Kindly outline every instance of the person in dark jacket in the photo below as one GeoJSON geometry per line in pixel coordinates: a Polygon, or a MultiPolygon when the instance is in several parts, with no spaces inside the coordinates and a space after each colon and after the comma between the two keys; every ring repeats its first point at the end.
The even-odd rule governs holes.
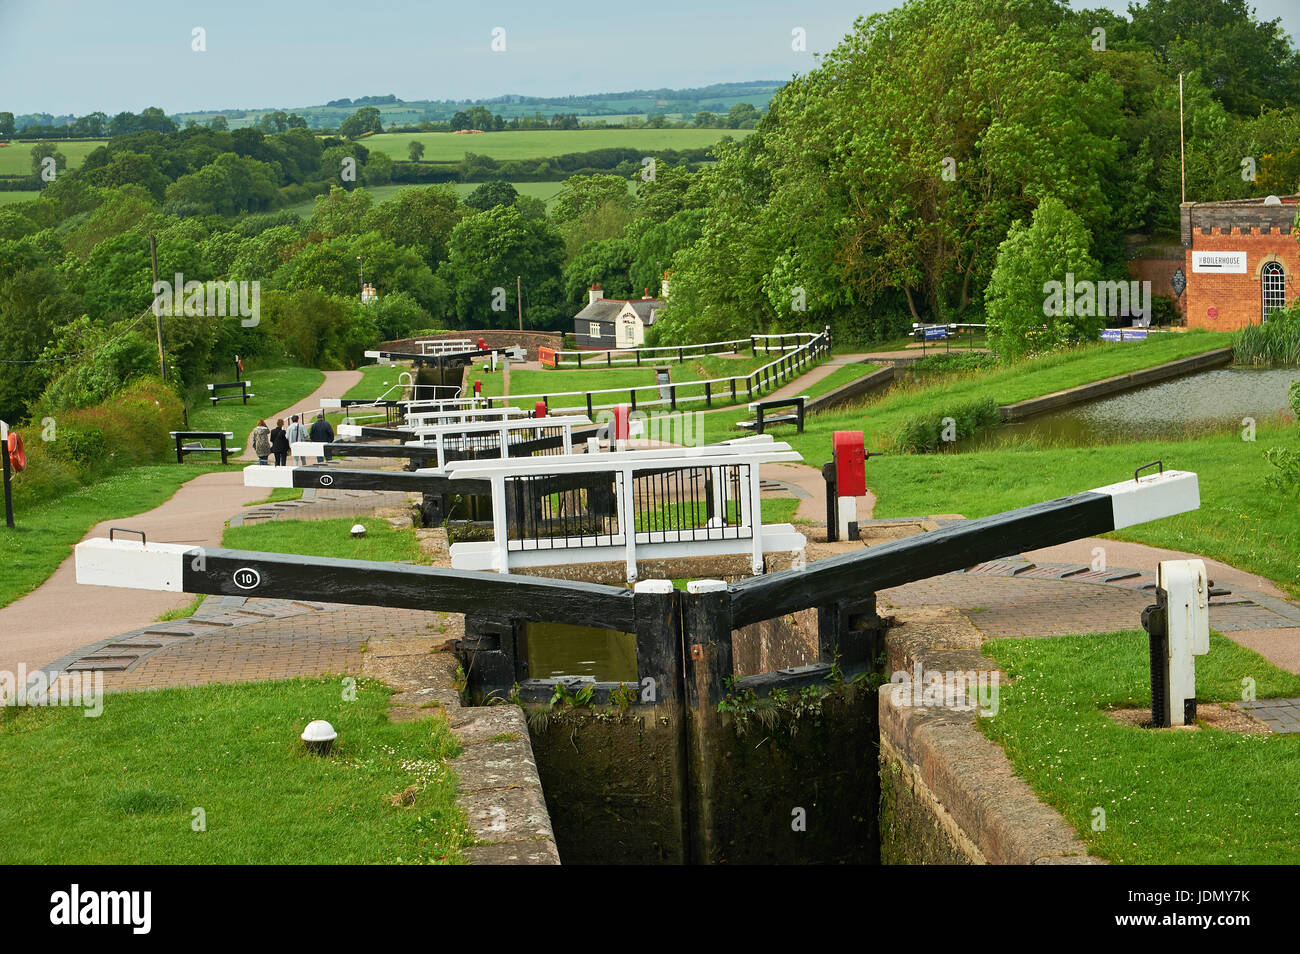
{"type": "MultiPolygon", "coordinates": [[[[323,412],[319,412],[309,431],[310,441],[327,444],[333,442],[335,435],[323,412]]],[[[328,457],[318,458],[318,463],[323,463],[328,457]]]]}
{"type": "Polygon", "coordinates": [[[286,466],[290,445],[284,426],[284,419],[278,419],[275,428],[270,431],[270,439],[271,449],[275,459],[275,466],[286,466]]]}

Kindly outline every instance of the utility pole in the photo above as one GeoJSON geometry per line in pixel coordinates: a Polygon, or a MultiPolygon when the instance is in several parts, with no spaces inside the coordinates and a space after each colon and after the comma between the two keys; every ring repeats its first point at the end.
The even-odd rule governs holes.
{"type": "Polygon", "coordinates": [[[1183,74],[1179,73],[1179,102],[1180,108],[1179,112],[1180,124],[1180,165],[1181,187],[1181,203],[1186,203],[1185,180],[1185,151],[1183,117],[1184,110],[1183,93],[1183,74]]]}
{"type": "Polygon", "coordinates": [[[519,331],[523,332],[522,319],[521,278],[521,276],[517,275],[517,306],[519,327],[519,331]]]}
{"type": "MultiPolygon", "coordinates": [[[[162,380],[166,382],[166,370],[161,317],[161,310],[158,306],[156,292],[153,308],[155,314],[157,341],[160,365],[160,373],[162,380]]],[[[158,275],[158,266],[155,235],[151,233],[149,237],[149,244],[154,288],[156,289],[159,280],[158,275]]],[[[180,290],[173,289],[172,302],[178,298],[180,290]]]]}

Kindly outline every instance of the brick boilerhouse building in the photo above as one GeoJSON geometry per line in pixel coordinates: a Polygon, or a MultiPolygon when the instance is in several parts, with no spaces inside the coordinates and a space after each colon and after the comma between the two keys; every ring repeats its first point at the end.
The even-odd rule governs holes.
{"type": "Polygon", "coordinates": [[[1300,293],[1300,250],[1295,225],[1300,196],[1181,204],[1181,235],[1185,258],[1181,270],[1186,286],[1181,296],[1181,310],[1189,327],[1231,331],[1266,320],[1269,313],[1293,301],[1300,293]]]}

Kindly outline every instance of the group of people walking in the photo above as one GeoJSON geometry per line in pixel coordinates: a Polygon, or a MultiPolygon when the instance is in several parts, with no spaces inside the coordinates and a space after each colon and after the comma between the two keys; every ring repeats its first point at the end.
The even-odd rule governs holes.
{"type": "MultiPolygon", "coordinates": [[[[321,443],[331,443],[335,435],[323,412],[319,412],[309,429],[302,423],[299,415],[292,415],[287,429],[283,419],[277,419],[275,428],[269,428],[265,420],[259,420],[252,433],[253,450],[260,465],[267,465],[269,457],[274,456],[274,466],[286,466],[292,443],[303,441],[311,441],[321,443]]],[[[306,457],[295,457],[295,463],[300,466],[307,465],[306,457]]],[[[318,458],[317,463],[323,463],[326,458],[318,458]]]]}

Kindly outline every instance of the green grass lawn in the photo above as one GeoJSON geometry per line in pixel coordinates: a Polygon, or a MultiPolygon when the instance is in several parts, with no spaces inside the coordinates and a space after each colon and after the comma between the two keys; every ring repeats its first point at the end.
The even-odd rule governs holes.
{"type": "Polygon", "coordinates": [[[275,520],[251,525],[226,528],[221,543],[226,548],[266,552],[299,554],[309,556],[392,562],[429,563],[428,557],[422,553],[412,529],[395,530],[386,520],[376,517],[347,517],[323,520],[275,520]],[[367,534],[360,538],[351,538],[350,529],[356,522],[366,526],[367,534]]]}
{"type": "MultiPolygon", "coordinates": [[[[11,531],[0,526],[0,564],[6,569],[0,576],[0,608],[22,597],[47,579],[92,526],[105,520],[130,517],[160,506],[187,481],[201,474],[222,469],[218,455],[187,455],[185,464],[168,463],[127,468],[49,502],[16,512],[16,528],[11,531]]],[[[190,430],[235,431],[234,447],[236,455],[258,418],[279,411],[316,389],[324,379],[322,372],[311,369],[285,367],[251,372],[256,398],[246,407],[240,402],[223,402],[214,409],[204,397],[203,405],[190,408],[190,430]]],[[[231,464],[225,470],[244,466],[231,464]]]]}
{"type": "MultiPolygon", "coordinates": [[[[1154,730],[1118,724],[1106,714],[1106,709],[1150,707],[1150,671],[1146,633],[1132,631],[1098,635],[992,641],[983,648],[1015,682],[999,685],[998,714],[977,720],[983,732],[1004,747],[1018,772],[1046,802],[1062,813],[1095,854],[1119,864],[1300,864],[1299,813],[1293,782],[1300,774],[1300,736],[1238,734],[1207,728],[1196,730],[1154,730]],[[1093,831],[1094,809],[1105,811],[1105,831],[1093,831]]],[[[1300,696],[1300,677],[1280,671],[1258,655],[1213,632],[1209,654],[1196,659],[1197,703],[1241,700],[1243,679],[1254,679],[1258,698],[1300,696]]]]}
{"type": "Polygon", "coordinates": [[[35,200],[39,193],[35,191],[0,191],[0,206],[22,202],[35,200]]]}
{"type": "MultiPolygon", "coordinates": [[[[23,175],[32,173],[32,148],[42,140],[12,141],[0,151],[0,175],[23,175]]],[[[52,140],[59,150],[67,159],[67,168],[76,169],[83,163],[88,155],[96,149],[106,144],[107,140],[91,141],[70,141],[52,140]]]]}
{"type": "Polygon", "coordinates": [[[182,466],[174,463],[133,467],[100,479],[92,485],[75,490],[55,500],[27,509],[18,509],[15,515],[16,529],[10,530],[0,525],[0,563],[5,569],[0,575],[0,607],[13,602],[44,582],[71,553],[74,545],[97,523],[113,518],[126,518],[155,508],[172,496],[182,483],[200,474],[223,468],[208,462],[182,466]]]}
{"type": "Polygon", "coordinates": [[[259,419],[268,418],[268,426],[275,427],[273,416],[316,390],[325,380],[324,373],[315,369],[287,366],[245,371],[245,379],[252,382],[251,390],[256,395],[246,406],[238,399],[223,400],[214,407],[208,399],[206,389],[197,389],[190,394],[189,429],[197,431],[229,431],[235,433],[234,446],[241,449],[259,419]]]}
{"type": "Polygon", "coordinates": [[[808,384],[801,392],[811,398],[818,397],[866,376],[878,370],[880,366],[863,363],[855,363],[835,367],[829,374],[817,381],[808,384]]]}
{"type": "Polygon", "coordinates": [[[340,677],[108,694],[99,717],[87,718],[79,707],[5,709],[0,722],[0,860],[7,864],[332,864],[457,863],[471,837],[455,801],[455,778],[446,763],[459,749],[442,718],[391,724],[385,715],[389,690],[378,682],[360,680],[354,701],[346,700],[340,677]],[[314,719],[327,719],[339,734],[328,758],[305,753],[298,735],[314,719]],[[384,799],[416,788],[411,807],[395,807],[384,799]]]}
{"type": "Polygon", "coordinates": [[[961,409],[985,399],[1001,406],[1120,374],[1128,373],[1182,357],[1228,346],[1230,335],[1199,331],[1155,337],[1147,341],[1121,345],[1099,343],[1022,361],[990,371],[962,372],[910,381],[905,379],[888,390],[849,407],[810,416],[803,434],[789,439],[808,464],[818,467],[831,458],[831,433],[836,430],[863,430],[869,450],[895,451],[904,429],[915,419],[934,420],[961,413],[961,409]]]}
{"type": "Polygon", "coordinates": [[[678,150],[707,147],[726,136],[739,140],[750,134],[751,130],[701,129],[642,129],[607,130],[514,130],[468,134],[426,132],[408,133],[381,133],[361,140],[367,149],[381,151],[395,159],[408,159],[408,143],[416,140],[425,146],[424,161],[459,161],[468,152],[501,160],[541,158],[611,148],[639,148],[651,156],[655,150],[671,149],[678,150]]]}
{"type": "Polygon", "coordinates": [[[984,516],[1129,479],[1137,466],[1161,459],[1166,468],[1197,472],[1202,504],[1197,511],[1131,527],[1112,535],[1117,538],[1200,554],[1273,580],[1293,595],[1300,596],[1300,510],[1295,499],[1264,488],[1264,477],[1274,469],[1263,459],[1265,449],[1274,445],[1296,446],[1297,430],[1260,427],[1255,442],[1245,442],[1235,433],[1206,436],[1189,440],[1021,451],[1009,449],[968,453],[886,456],[867,462],[867,484],[877,496],[876,517],[895,517],[950,512],[972,517],[984,516]]]}
{"type": "Polygon", "coordinates": [[[399,375],[407,369],[400,367],[390,367],[386,365],[366,365],[360,368],[363,375],[362,380],[344,393],[343,397],[347,399],[359,399],[374,400],[382,398],[387,394],[387,399],[395,399],[400,397],[400,391],[396,389],[399,375]]]}

